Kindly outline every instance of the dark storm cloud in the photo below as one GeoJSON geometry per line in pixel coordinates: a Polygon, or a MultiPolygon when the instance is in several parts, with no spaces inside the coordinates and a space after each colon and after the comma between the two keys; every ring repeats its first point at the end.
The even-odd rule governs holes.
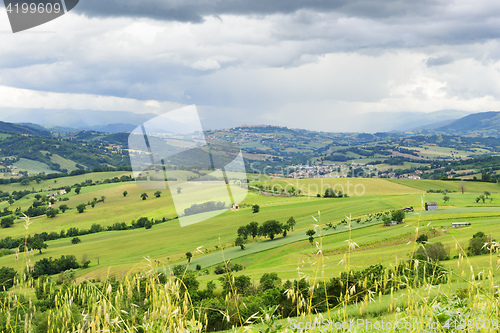
{"type": "Polygon", "coordinates": [[[411,0],[386,0],[382,1],[364,0],[186,0],[182,1],[174,0],[151,0],[147,1],[129,0],[88,0],[80,3],[76,10],[90,16],[111,17],[115,16],[144,17],[165,20],[199,22],[206,16],[215,16],[227,14],[246,15],[263,15],[292,13],[303,9],[322,12],[338,12],[350,16],[356,16],[374,18],[385,18],[394,16],[423,15],[432,11],[439,5],[440,1],[433,1],[425,0],[416,2],[411,0]]]}
{"type": "Polygon", "coordinates": [[[441,66],[449,64],[453,62],[454,61],[453,57],[452,57],[448,55],[444,55],[446,56],[435,57],[431,57],[427,59],[426,64],[429,67],[441,66]]]}

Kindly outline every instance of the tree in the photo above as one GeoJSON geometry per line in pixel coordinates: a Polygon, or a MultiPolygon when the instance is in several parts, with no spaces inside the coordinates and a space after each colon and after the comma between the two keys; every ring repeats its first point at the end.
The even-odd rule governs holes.
{"type": "Polygon", "coordinates": [[[64,205],[59,206],[59,209],[64,213],[66,213],[64,212],[70,208],[65,204],[62,204],[64,205]]]}
{"type": "Polygon", "coordinates": [[[75,188],[75,192],[78,196],[79,195],[81,191],[81,187],[77,187],[75,188]]]}
{"type": "Polygon", "coordinates": [[[104,203],[106,198],[105,196],[101,196],[101,202],[104,203]]]}
{"type": "Polygon", "coordinates": [[[391,215],[392,219],[392,221],[395,221],[399,223],[402,223],[405,217],[405,212],[401,210],[395,210],[397,211],[393,211],[391,215]]]}
{"type": "Polygon", "coordinates": [[[450,199],[450,197],[446,195],[443,197],[443,199],[444,203],[448,202],[450,199]]]}
{"type": "Polygon", "coordinates": [[[458,187],[458,189],[462,192],[460,193],[464,194],[466,190],[467,189],[466,184],[465,182],[461,182],[458,187]]]}
{"type": "Polygon", "coordinates": [[[283,237],[286,237],[288,232],[290,229],[289,225],[287,224],[282,224],[282,233],[283,237]]]}
{"type": "Polygon", "coordinates": [[[36,194],[34,198],[39,201],[42,197],[40,194],[36,194]]]}
{"type": "Polygon", "coordinates": [[[483,232],[479,231],[480,232],[475,233],[471,239],[469,240],[469,244],[468,251],[469,249],[469,254],[474,255],[478,255],[490,253],[487,244],[490,244],[492,241],[490,237],[486,236],[483,232]]]}
{"type": "Polygon", "coordinates": [[[128,194],[128,192],[126,191],[125,192],[124,190],[123,195],[125,198],[128,194]]]}
{"type": "Polygon", "coordinates": [[[146,200],[148,198],[148,194],[146,193],[142,193],[141,196],[142,200],[146,200]]]}
{"type": "Polygon", "coordinates": [[[293,231],[293,229],[296,224],[296,222],[294,218],[292,217],[290,217],[287,222],[287,224],[292,231],[293,231]]]}
{"type": "Polygon", "coordinates": [[[433,261],[440,261],[449,259],[448,251],[447,251],[442,243],[438,242],[439,243],[428,243],[423,247],[420,248],[416,251],[415,258],[423,260],[427,259],[433,261]]]}
{"type": "Polygon", "coordinates": [[[325,191],[324,197],[327,198],[336,198],[337,196],[336,192],[331,188],[327,188],[325,191]]]}
{"type": "Polygon", "coordinates": [[[88,268],[90,265],[91,261],[89,259],[88,261],[88,256],[86,253],[82,255],[81,266],[83,268],[88,268]]]}
{"type": "Polygon", "coordinates": [[[153,224],[153,222],[151,220],[147,219],[144,224],[145,229],[151,229],[153,224]]]}
{"type": "Polygon", "coordinates": [[[36,238],[32,244],[31,247],[36,250],[39,250],[39,253],[42,254],[42,249],[45,249],[49,246],[40,238],[36,238]]]}
{"type": "Polygon", "coordinates": [[[482,200],[483,203],[485,203],[486,198],[484,194],[483,194],[479,196],[479,199],[482,200]]]}
{"type": "Polygon", "coordinates": [[[312,247],[312,245],[314,240],[314,236],[316,232],[315,230],[311,229],[310,229],[306,231],[306,235],[309,236],[309,241],[312,247]]]}
{"type": "Polygon", "coordinates": [[[425,234],[421,234],[416,240],[417,243],[423,244],[427,242],[428,240],[428,236],[425,234]]]}
{"type": "Polygon", "coordinates": [[[16,270],[12,268],[8,267],[1,267],[0,270],[0,290],[3,291],[3,289],[7,290],[11,288],[14,284],[14,281],[17,274],[16,270]]]}
{"type": "Polygon", "coordinates": [[[253,214],[254,213],[258,213],[260,210],[260,206],[258,204],[254,204],[252,207],[253,214]]]}
{"type": "Polygon", "coordinates": [[[67,186],[63,189],[65,189],[66,193],[70,193],[72,189],[70,186],[67,186]]]}
{"type": "Polygon", "coordinates": [[[12,205],[15,201],[11,195],[8,200],[9,205],[12,205]]]}
{"type": "Polygon", "coordinates": [[[281,233],[283,228],[282,224],[279,222],[275,220],[269,220],[265,222],[264,222],[262,226],[261,227],[260,234],[263,236],[268,237],[272,240],[274,240],[275,236],[276,235],[281,233]]]}
{"type": "Polygon", "coordinates": [[[239,236],[238,236],[235,241],[235,246],[240,246],[242,251],[243,250],[245,249],[245,239],[239,236]]]}
{"type": "Polygon", "coordinates": [[[3,228],[7,228],[11,227],[14,223],[15,219],[15,217],[11,216],[3,218],[2,219],[0,222],[0,226],[3,228]]]}
{"type": "Polygon", "coordinates": [[[254,240],[259,233],[259,226],[257,222],[251,222],[246,226],[247,230],[247,233],[253,237],[254,240]]]}
{"type": "Polygon", "coordinates": [[[99,224],[97,223],[95,223],[91,225],[89,232],[92,233],[98,233],[102,231],[103,231],[103,227],[99,224]]]}
{"type": "Polygon", "coordinates": [[[487,173],[482,173],[482,175],[481,180],[485,182],[490,182],[491,180],[491,176],[487,173]]]}
{"type": "Polygon", "coordinates": [[[58,213],[58,209],[52,208],[51,208],[46,211],[46,216],[49,218],[54,218],[56,217],[58,213]]]}
{"type": "Polygon", "coordinates": [[[176,191],[177,189],[177,194],[181,194],[182,192],[182,187],[177,187],[176,191]]]}
{"type": "Polygon", "coordinates": [[[248,237],[248,230],[246,226],[243,226],[239,227],[237,232],[238,236],[239,237],[243,238],[245,241],[248,237]]]}
{"type": "Polygon", "coordinates": [[[194,255],[190,252],[188,252],[185,254],[188,261],[189,264],[191,260],[193,256],[194,255]]]}
{"type": "Polygon", "coordinates": [[[78,212],[79,213],[83,213],[86,209],[86,204],[82,204],[84,203],[80,204],[76,207],[76,208],[78,212]]]}
{"type": "Polygon", "coordinates": [[[75,245],[81,242],[81,239],[78,237],[74,237],[72,240],[72,244],[76,244],[75,245]]]}
{"type": "Polygon", "coordinates": [[[156,191],[154,194],[156,198],[160,198],[162,194],[162,192],[160,191],[156,191]]]}
{"type": "Polygon", "coordinates": [[[280,286],[281,284],[281,280],[277,274],[278,273],[273,272],[273,273],[264,273],[260,279],[260,287],[263,291],[276,288],[280,286]]]}

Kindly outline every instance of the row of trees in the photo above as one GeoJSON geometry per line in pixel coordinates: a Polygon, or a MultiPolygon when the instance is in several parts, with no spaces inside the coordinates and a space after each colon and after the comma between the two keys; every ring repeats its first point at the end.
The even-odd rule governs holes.
{"type": "Polygon", "coordinates": [[[276,220],[266,220],[263,224],[259,226],[258,222],[252,222],[244,226],[239,227],[237,231],[237,237],[235,242],[235,246],[240,246],[242,250],[245,249],[245,245],[247,241],[250,236],[254,239],[258,236],[268,237],[272,240],[274,240],[275,236],[281,234],[286,237],[288,231],[292,230],[296,224],[295,218],[290,217],[286,223],[282,223],[276,220]]]}
{"type": "Polygon", "coordinates": [[[173,220],[178,218],[169,219],[165,218],[159,219],[150,219],[146,217],[142,217],[137,220],[133,220],[129,226],[124,222],[117,222],[109,226],[104,227],[99,224],[95,223],[88,229],[81,229],[74,227],[58,232],[53,231],[49,233],[45,232],[31,236],[15,238],[10,237],[0,238],[0,249],[12,249],[19,248],[23,250],[26,243],[28,250],[34,249],[41,250],[33,246],[38,238],[44,242],[65,238],[72,238],[85,235],[107,231],[112,231],[129,230],[141,228],[151,229],[153,225],[162,223],[173,220]]]}

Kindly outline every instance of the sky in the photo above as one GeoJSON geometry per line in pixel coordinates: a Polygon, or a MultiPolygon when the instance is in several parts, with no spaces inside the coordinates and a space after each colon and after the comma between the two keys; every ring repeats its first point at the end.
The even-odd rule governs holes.
{"type": "Polygon", "coordinates": [[[187,105],[196,104],[207,126],[220,128],[241,125],[269,124],[322,131],[353,131],[370,129],[370,114],[382,112],[432,112],[442,110],[458,110],[478,112],[500,109],[500,2],[491,0],[422,1],[392,0],[147,0],[82,0],[71,12],[53,21],[27,31],[13,34],[4,8],[0,6],[0,121],[2,108],[6,109],[97,110],[105,112],[126,111],[141,114],[160,114],[187,105]]]}

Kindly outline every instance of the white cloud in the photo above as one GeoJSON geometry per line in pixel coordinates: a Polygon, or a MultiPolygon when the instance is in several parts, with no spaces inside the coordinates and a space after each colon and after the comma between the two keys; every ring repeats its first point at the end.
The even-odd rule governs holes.
{"type": "Polygon", "coordinates": [[[40,109],[58,109],[114,111],[127,111],[137,113],[149,113],[160,114],[184,106],[181,104],[161,101],[148,100],[144,101],[127,98],[83,94],[61,93],[47,92],[16,88],[4,86],[0,86],[0,107],[7,108],[40,109]]]}

